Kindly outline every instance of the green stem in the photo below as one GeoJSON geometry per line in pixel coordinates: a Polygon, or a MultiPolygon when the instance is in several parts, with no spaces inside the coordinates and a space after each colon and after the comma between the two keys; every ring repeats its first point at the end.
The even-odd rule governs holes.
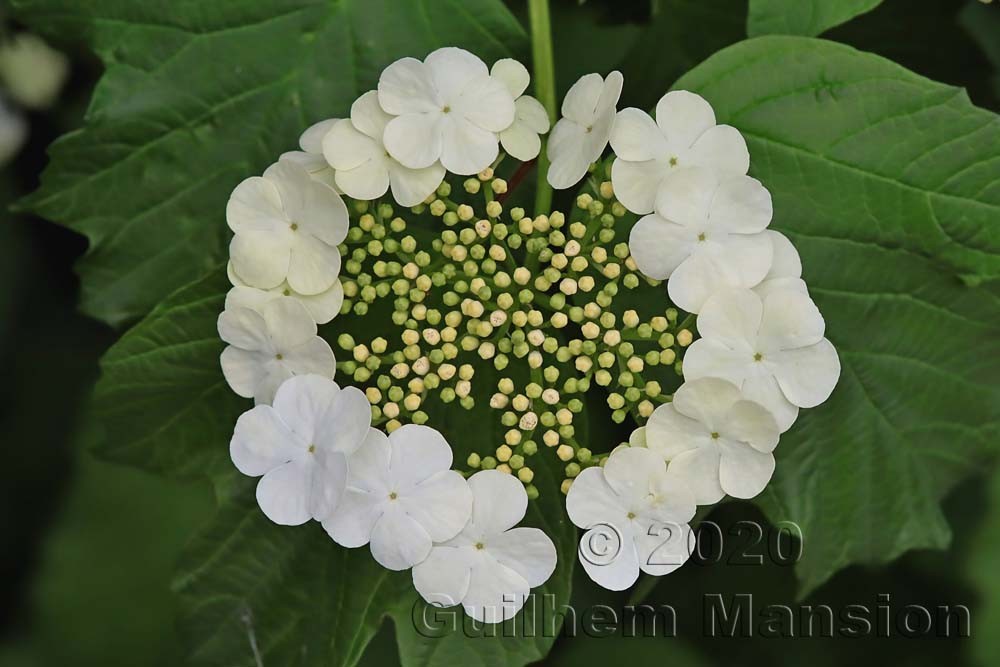
{"type": "MultiPolygon", "coordinates": [[[[528,0],[532,40],[532,49],[534,70],[535,94],[547,112],[552,124],[556,119],[555,75],[552,40],[552,34],[548,0],[528,0]]],[[[553,192],[547,180],[548,164],[546,153],[546,146],[543,142],[537,161],[537,186],[535,204],[535,214],[547,214],[551,207],[553,192]]]]}

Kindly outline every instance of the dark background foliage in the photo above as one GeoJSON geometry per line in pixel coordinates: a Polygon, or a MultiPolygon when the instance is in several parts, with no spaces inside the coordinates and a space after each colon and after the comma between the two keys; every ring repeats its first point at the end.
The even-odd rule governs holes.
{"type": "MultiPolygon", "coordinates": [[[[175,603],[169,588],[174,562],[189,536],[209,519],[214,501],[207,485],[172,482],[92,458],[86,447],[99,435],[87,418],[88,394],[97,375],[97,359],[118,334],[76,311],[79,287],[71,265],[87,248],[84,238],[38,218],[4,211],[0,228],[0,435],[4,459],[0,507],[0,665],[176,665],[181,659],[173,628],[175,603]]],[[[701,595],[752,593],[756,604],[798,604],[793,570],[782,566],[692,565],[661,581],[654,597],[677,607],[679,638],[643,640],[610,638],[558,642],[546,664],[588,664],[648,660],[681,665],[772,664],[776,665],[907,664],[989,665],[999,659],[986,636],[994,631],[1000,588],[988,557],[1000,547],[1000,514],[990,478],[978,477],[953,490],[944,506],[955,535],[949,550],[910,552],[885,568],[851,567],[839,573],[804,600],[809,604],[876,604],[876,595],[889,594],[893,605],[967,605],[973,614],[971,639],[800,639],[795,641],[714,639],[702,636],[701,595]]],[[[563,90],[582,73],[622,68],[627,84],[622,105],[647,107],[679,76],[713,52],[745,36],[746,0],[660,0],[655,3],[565,0],[554,2],[557,77],[563,90]]],[[[823,35],[887,57],[931,79],[965,87],[976,105],[1000,111],[997,20],[972,3],[949,0],[888,0],[875,10],[823,35]]],[[[48,112],[31,114],[31,138],[18,156],[0,172],[0,201],[5,207],[36,188],[50,140],[78,126],[101,68],[82,46],[71,40],[56,44],[73,56],[73,75],[57,106],[48,112]]],[[[725,528],[744,520],[765,522],[758,510],[747,504],[729,503],[717,508],[710,517],[725,528]]],[[[390,626],[370,646],[364,662],[381,665],[396,661],[390,626]]],[[[577,605],[591,604],[592,587],[575,586],[577,605]]],[[[511,9],[526,23],[523,3],[511,2],[511,9]]]]}

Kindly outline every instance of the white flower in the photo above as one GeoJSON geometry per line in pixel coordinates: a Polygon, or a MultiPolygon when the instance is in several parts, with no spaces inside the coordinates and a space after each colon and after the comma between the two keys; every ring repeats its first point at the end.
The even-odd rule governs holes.
{"type": "Polygon", "coordinates": [[[305,130],[299,138],[300,151],[289,151],[281,154],[280,159],[294,162],[305,169],[313,179],[330,186],[339,193],[335,180],[335,172],[324,157],[322,145],[323,139],[330,130],[340,119],[333,118],[317,122],[305,130]]]}
{"type": "Polygon", "coordinates": [[[343,286],[339,279],[327,290],[315,295],[303,295],[294,291],[286,282],[267,291],[247,286],[234,271],[231,261],[227,267],[229,279],[234,286],[227,295],[226,308],[241,306],[258,309],[265,303],[276,298],[287,297],[294,298],[303,305],[317,324],[325,324],[338,315],[344,300],[343,286]]]}
{"type": "Polygon", "coordinates": [[[341,507],[322,524],[337,543],[347,547],[359,547],[369,543],[374,559],[388,569],[401,570],[414,566],[428,556],[434,542],[444,542],[456,536],[466,524],[472,512],[472,493],[461,473],[451,470],[452,449],[439,432],[429,427],[411,424],[400,427],[387,437],[380,430],[371,430],[365,444],[349,459],[350,475],[341,507]]]}
{"type": "Polygon", "coordinates": [[[528,500],[523,484],[514,477],[494,470],[486,470],[475,474],[467,480],[473,496],[472,516],[462,532],[447,542],[434,546],[426,560],[415,566],[412,572],[415,588],[427,602],[441,606],[462,604],[467,614],[479,622],[496,623],[510,619],[522,608],[531,588],[542,585],[551,575],[557,563],[556,549],[550,538],[538,528],[515,527],[525,516],[528,500]]]}
{"type": "Polygon", "coordinates": [[[9,38],[5,38],[0,46],[0,78],[11,97],[23,106],[32,109],[46,109],[54,103],[69,74],[69,59],[62,53],[52,48],[40,37],[34,34],[21,32],[9,38]]]}
{"type": "Polygon", "coordinates": [[[23,115],[9,104],[4,98],[0,96],[0,166],[4,165],[18,153],[28,136],[28,125],[23,115]]]}
{"type": "Polygon", "coordinates": [[[772,230],[766,230],[765,233],[772,242],[773,254],[770,270],[760,283],[753,287],[754,291],[763,298],[772,291],[782,289],[790,289],[808,295],[808,289],[805,282],[801,278],[802,265],[797,251],[789,239],[779,232],[772,230]]]}
{"type": "Polygon", "coordinates": [[[236,394],[248,398],[254,398],[256,403],[271,403],[278,388],[284,381],[296,375],[315,374],[330,378],[334,376],[336,367],[334,354],[329,344],[317,335],[317,325],[304,306],[295,299],[281,298],[262,303],[257,309],[239,306],[229,307],[218,317],[219,336],[229,345],[223,352],[220,359],[225,379],[236,394]]]}
{"type": "Polygon", "coordinates": [[[825,323],[819,311],[807,295],[793,290],[776,290],[762,297],[750,290],[740,289],[721,292],[707,300],[698,318],[697,325],[701,338],[693,343],[684,356],[683,369],[685,380],[689,381],[705,377],[716,377],[728,380],[739,387],[744,397],[767,408],[775,418],[781,431],[786,431],[796,419],[799,408],[815,407],[829,397],[840,375],[840,362],[833,345],[824,337],[825,323]]]}
{"type": "Polygon", "coordinates": [[[379,105],[377,92],[371,91],[358,98],[351,107],[351,119],[339,121],[322,141],[324,158],[336,171],[336,182],[341,191],[356,199],[373,200],[384,195],[391,185],[394,200],[402,206],[412,207],[420,203],[439,186],[445,175],[445,168],[438,162],[421,169],[412,169],[405,167],[387,153],[383,143],[383,134],[392,117],[385,113],[379,105]]]}
{"type": "Polygon", "coordinates": [[[578,183],[586,174],[591,164],[599,159],[608,143],[615,120],[616,107],[622,90],[623,76],[617,71],[612,71],[605,80],[599,74],[593,73],[581,77],[568,91],[562,105],[562,117],[554,126],[548,142],[547,155],[551,163],[547,175],[548,183],[557,189],[566,189],[578,183]]]}
{"type": "Polygon", "coordinates": [[[541,145],[540,135],[548,132],[550,125],[548,114],[540,102],[533,97],[523,94],[529,84],[530,76],[524,65],[513,59],[503,59],[495,62],[491,70],[491,76],[502,81],[515,101],[515,117],[513,123],[499,134],[500,141],[505,151],[515,158],[525,162],[536,158],[540,151],[541,145]]]}
{"type": "Polygon", "coordinates": [[[642,217],[630,232],[629,249],[640,271],[655,280],[669,278],[668,292],[674,304],[689,312],[698,314],[706,298],[726,287],[752,287],[763,279],[772,264],[772,242],[762,232],[770,222],[772,211],[770,194],[757,180],[743,175],[725,176],[703,167],[692,167],[676,171],[664,180],[656,200],[656,213],[642,217]]]}
{"type": "Polygon", "coordinates": [[[263,289],[273,288],[285,281],[300,294],[316,294],[326,291],[334,284],[340,271],[341,259],[337,245],[345,239],[349,226],[347,208],[339,196],[329,187],[312,179],[304,168],[288,160],[280,160],[265,171],[263,177],[251,177],[240,183],[233,192],[227,205],[227,222],[235,234],[230,246],[230,256],[236,272],[249,285],[263,289]]]}
{"type": "Polygon", "coordinates": [[[347,456],[361,446],[370,427],[371,415],[370,406],[362,391],[352,387],[342,389],[329,378],[312,375],[303,375],[288,379],[277,391],[273,406],[259,405],[245,413],[238,419],[230,446],[231,458],[239,471],[248,476],[262,476],[256,488],[257,501],[264,514],[276,524],[299,525],[311,519],[323,520],[335,510],[344,490],[348,473],[347,456]]]}
{"type": "Polygon", "coordinates": [[[463,175],[475,174],[489,166],[499,154],[497,134],[511,125],[515,116],[514,100],[501,81],[491,78],[485,64],[475,55],[456,47],[445,47],[432,52],[422,62],[413,58],[402,58],[382,71],[378,86],[378,98],[382,108],[395,117],[387,124],[383,139],[388,152],[402,164],[413,169],[429,167],[439,161],[450,172],[463,175]]]}
{"type": "Polygon", "coordinates": [[[695,504],[691,491],[674,475],[668,472],[662,458],[648,449],[637,447],[623,447],[614,451],[604,466],[587,468],[572,483],[566,501],[567,513],[574,524],[587,530],[580,544],[580,559],[586,572],[598,584],[610,590],[624,590],[633,584],[641,571],[654,575],[664,575],[681,566],[690,555],[692,534],[687,523],[694,516],[695,504]]]}
{"type": "Polygon", "coordinates": [[[775,462],[772,452],[779,440],[779,429],[774,417],[761,405],[745,399],[734,384],[718,378],[704,378],[684,383],[675,393],[671,403],[659,406],[649,418],[646,428],[647,447],[669,461],[669,471],[684,481],[695,494],[695,501],[700,505],[714,504],[727,495],[745,499],[754,497],[763,490],[774,472],[775,462]]]}
{"type": "Polygon", "coordinates": [[[617,158],[612,165],[612,181],[616,197],[628,209],[638,214],[652,212],[658,190],[664,178],[676,167],[703,166],[727,175],[745,175],[749,167],[749,154],[744,140],[736,129],[727,125],[717,125],[713,109],[703,98],[687,91],[672,91],[661,98],[656,107],[656,122],[646,113],[634,108],[627,108],[618,113],[610,141],[617,158]]]}

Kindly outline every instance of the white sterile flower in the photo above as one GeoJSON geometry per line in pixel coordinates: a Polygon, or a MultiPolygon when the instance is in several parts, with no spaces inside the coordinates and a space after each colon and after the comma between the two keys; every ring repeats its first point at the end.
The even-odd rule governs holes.
{"type": "Polygon", "coordinates": [[[496,623],[510,619],[522,608],[531,588],[542,585],[551,575],[557,563],[556,549],[550,538],[538,528],[515,527],[525,516],[528,500],[523,484],[515,477],[492,469],[475,473],[468,481],[473,497],[472,515],[462,532],[447,542],[434,546],[426,559],[414,567],[412,574],[415,587],[424,599],[433,604],[443,606],[462,604],[467,614],[479,622],[496,623]]]}
{"type": "Polygon", "coordinates": [[[311,519],[323,520],[336,509],[344,490],[348,474],[347,457],[362,445],[370,427],[371,417],[370,405],[361,391],[353,387],[341,388],[331,379],[314,375],[303,375],[288,379],[277,391],[273,406],[259,405],[245,413],[238,419],[230,446],[231,458],[239,471],[248,476],[262,476],[256,490],[258,504],[266,516],[274,522],[283,525],[299,525],[311,519]]]}
{"type": "Polygon", "coordinates": [[[562,117],[555,125],[549,138],[547,155],[551,163],[547,175],[548,182],[556,189],[566,189],[578,183],[586,174],[591,164],[599,159],[608,143],[615,120],[616,109],[623,85],[623,76],[617,71],[612,71],[606,79],[595,73],[585,75],[570,88],[562,104],[562,117]]]}
{"type": "Polygon", "coordinates": [[[808,295],[808,289],[806,284],[801,278],[802,265],[797,251],[789,239],[779,232],[772,230],[766,230],[765,233],[772,242],[773,254],[770,270],[761,282],[752,288],[762,298],[772,291],[783,289],[790,289],[808,295]]]}
{"type": "Polygon", "coordinates": [[[230,246],[230,256],[236,272],[249,285],[263,289],[273,288],[285,281],[300,294],[316,294],[328,290],[337,279],[342,264],[338,246],[346,237],[349,225],[347,208],[337,193],[328,186],[312,179],[305,169],[291,161],[281,160],[265,170],[263,177],[251,177],[240,183],[233,192],[227,205],[227,222],[235,234],[230,246]]]}
{"type": "Polygon", "coordinates": [[[689,312],[698,314],[706,298],[726,287],[752,287],[763,279],[771,266],[772,244],[768,236],[761,233],[770,222],[772,211],[770,193],[756,180],[745,175],[725,176],[703,166],[677,170],[664,180],[656,200],[656,212],[640,219],[630,232],[629,249],[640,271],[655,280],[669,278],[668,292],[674,304],[689,312]]]}
{"type": "Polygon", "coordinates": [[[4,98],[0,95],[0,166],[4,165],[18,153],[26,140],[28,135],[28,123],[22,114],[8,103],[4,98]]]}
{"type": "Polygon", "coordinates": [[[240,306],[227,307],[218,319],[219,336],[229,345],[223,352],[220,360],[225,379],[236,394],[248,398],[254,398],[256,403],[271,403],[278,388],[284,381],[296,375],[315,374],[330,378],[334,377],[336,366],[334,354],[329,344],[317,335],[317,325],[306,309],[299,301],[289,298],[278,298],[266,302],[255,308],[240,306]]]}
{"type": "Polygon", "coordinates": [[[445,47],[432,52],[422,62],[413,58],[402,58],[382,71],[378,86],[378,98],[383,110],[396,117],[387,124],[383,138],[386,149],[400,163],[415,170],[429,167],[439,161],[450,172],[463,175],[475,174],[489,166],[499,154],[497,134],[510,126],[515,116],[514,100],[502,82],[491,77],[485,64],[475,55],[456,47],[445,47]]]}
{"type": "Polygon", "coordinates": [[[775,461],[772,452],[779,440],[779,428],[774,418],[766,408],[743,397],[736,385],[718,378],[704,378],[684,383],[675,393],[671,403],[659,406],[649,418],[646,428],[647,447],[669,461],[669,471],[682,479],[694,493],[698,505],[715,504],[727,494],[737,498],[752,498],[762,491],[774,473],[775,461]]]}
{"type": "Polygon", "coordinates": [[[52,48],[39,36],[29,33],[22,32],[10,37],[6,37],[0,45],[0,78],[11,97],[23,106],[32,109],[44,109],[50,107],[56,100],[70,72],[70,62],[66,55],[52,48]]]}
{"type": "Polygon", "coordinates": [[[336,543],[349,547],[359,547],[369,543],[374,559],[388,569],[399,570],[410,568],[426,558],[435,542],[444,542],[454,537],[463,529],[472,513],[472,493],[461,473],[451,470],[452,450],[441,434],[430,427],[410,424],[399,428],[388,436],[372,428],[364,446],[349,459],[350,476],[340,509],[322,524],[336,543]]]}
{"type": "Polygon", "coordinates": [[[713,109],[703,98],[687,91],[672,91],[663,96],[656,106],[656,123],[646,112],[633,108],[627,108],[618,113],[610,141],[617,158],[612,165],[612,182],[616,197],[628,209],[638,214],[646,214],[653,210],[657,193],[664,178],[677,167],[704,166],[728,175],[745,175],[749,167],[749,154],[744,139],[736,129],[727,125],[717,125],[713,109]]]}
{"type": "Polygon", "coordinates": [[[323,138],[340,119],[333,118],[317,122],[305,130],[299,138],[300,151],[289,151],[281,154],[279,160],[288,160],[296,163],[307,171],[313,179],[325,184],[340,192],[336,186],[334,169],[329,165],[323,154],[323,138]]]}
{"type": "Polygon", "coordinates": [[[749,289],[722,291],[707,300],[698,318],[697,326],[701,337],[690,346],[683,359],[684,380],[690,381],[705,377],[716,377],[728,380],[740,388],[744,397],[767,408],[775,418],[782,433],[796,420],[799,408],[815,407],[827,399],[837,383],[840,373],[840,362],[833,345],[824,337],[825,323],[822,316],[808,295],[792,290],[776,290],[762,297],[749,289]]]}
{"type": "Polygon", "coordinates": [[[523,94],[529,84],[530,76],[524,65],[513,59],[503,59],[496,62],[491,69],[491,76],[502,81],[515,101],[515,117],[513,123],[499,134],[501,144],[506,152],[518,160],[527,161],[537,157],[541,147],[540,135],[546,133],[550,128],[550,120],[545,109],[539,101],[533,97],[523,94]]]}
{"type": "Polygon", "coordinates": [[[624,590],[633,584],[641,571],[657,576],[666,574],[680,567],[690,555],[692,534],[688,524],[696,509],[692,493],[678,477],[668,472],[663,459],[649,449],[638,447],[621,447],[613,452],[603,467],[588,467],[574,480],[566,500],[567,513],[574,524],[588,531],[581,540],[579,554],[584,569],[595,582],[609,590],[624,590]]]}
{"type": "Polygon", "coordinates": [[[323,140],[323,155],[336,171],[336,182],[341,191],[356,199],[373,200],[384,195],[391,186],[394,200],[402,206],[412,207],[420,203],[436,190],[444,178],[445,168],[438,162],[421,169],[411,169],[404,166],[386,152],[383,142],[385,128],[392,118],[379,105],[377,92],[371,91],[361,96],[351,107],[351,119],[338,122],[323,140]]]}
{"type": "Polygon", "coordinates": [[[276,298],[294,298],[303,305],[317,324],[325,324],[338,315],[344,300],[343,286],[339,279],[327,290],[315,295],[303,295],[294,291],[286,282],[268,290],[264,290],[247,286],[235,272],[230,261],[227,267],[229,277],[234,286],[227,294],[226,308],[241,306],[259,309],[263,304],[276,298]]]}

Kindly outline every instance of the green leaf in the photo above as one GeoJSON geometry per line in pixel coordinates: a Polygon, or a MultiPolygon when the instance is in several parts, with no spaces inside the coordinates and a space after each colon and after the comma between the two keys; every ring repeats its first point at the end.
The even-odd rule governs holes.
{"type": "Polygon", "coordinates": [[[169,293],[208,271],[224,258],[228,234],[224,220],[225,201],[241,179],[260,172],[282,152],[296,147],[299,134],[314,121],[346,114],[353,99],[375,86],[380,70],[400,56],[420,57],[442,45],[464,46],[488,60],[518,54],[526,47],[526,33],[499,0],[410,0],[406,2],[329,0],[268,0],[259,2],[178,0],[165,13],[163,5],[122,0],[86,4],[71,0],[17,0],[12,3],[19,20],[46,31],[82,35],[104,62],[106,71],[95,91],[84,128],[54,143],[42,188],[23,202],[24,207],[88,236],[91,248],[77,266],[82,279],[82,309],[89,314],[116,325],[139,318],[169,293]]]}
{"type": "Polygon", "coordinates": [[[661,96],[680,76],[715,52],[744,38],[747,12],[747,0],[716,0],[710,3],[699,0],[660,0],[660,9],[651,22],[643,31],[620,64],[625,80],[621,107],[653,108],[661,96]]]}
{"type": "Polygon", "coordinates": [[[214,273],[170,296],[108,351],[102,360],[102,376],[95,390],[94,402],[96,418],[104,430],[100,453],[105,458],[176,476],[191,476],[211,474],[231,469],[227,447],[237,416],[251,404],[232,393],[222,374],[219,357],[225,347],[217,332],[216,319],[224,307],[225,294],[229,287],[224,270],[217,269],[214,273]]]}
{"type": "Polygon", "coordinates": [[[846,22],[877,7],[883,0],[750,0],[747,32],[751,37],[770,34],[779,34],[813,36],[819,35],[828,29],[846,22]]]}
{"type": "Polygon", "coordinates": [[[994,284],[971,288],[952,273],[993,277],[998,271],[999,156],[1000,122],[995,115],[971,106],[962,91],[925,80],[885,60],[837,44],[805,38],[770,37],[747,41],[720,52],[678,82],[678,87],[700,92],[714,105],[720,122],[735,125],[749,141],[753,174],[772,191],[775,213],[773,227],[788,234],[800,251],[806,281],[827,322],[827,335],[836,346],[844,366],[840,382],[828,403],[805,412],[781,441],[775,478],[759,502],[772,521],[798,521],[804,533],[804,556],[797,569],[804,594],[850,563],[883,563],[912,548],[945,546],[951,535],[938,503],[946,491],[995,452],[1000,418],[1000,304],[994,284]]]}
{"type": "MultiPolygon", "coordinates": [[[[1000,554],[1000,475],[994,474],[989,484],[989,496],[985,508],[977,505],[976,510],[983,510],[985,520],[978,534],[969,546],[968,554],[969,558],[965,568],[967,576],[978,592],[981,605],[976,611],[976,623],[982,627],[995,627],[1000,620],[1000,570],[996,567],[1000,554]]],[[[975,633],[972,639],[972,653],[978,659],[974,664],[985,667],[993,664],[1000,653],[1000,640],[995,633],[975,633]]]]}
{"type": "MultiPolygon", "coordinates": [[[[471,628],[461,609],[428,610],[413,588],[409,572],[394,573],[376,564],[367,547],[349,550],[337,546],[316,522],[294,528],[271,524],[258,509],[253,492],[255,480],[239,477],[222,483],[220,509],[212,523],[194,540],[179,567],[174,586],[182,601],[180,628],[191,663],[256,666],[255,649],[263,664],[347,666],[356,664],[385,618],[393,619],[403,667],[444,664],[503,666],[517,667],[544,658],[560,629],[541,630],[556,617],[555,613],[537,614],[530,605],[506,625],[471,628]]],[[[534,590],[539,612],[545,604],[556,609],[567,603],[575,556],[576,532],[566,519],[555,473],[542,464],[536,472],[536,484],[543,490],[540,499],[530,503],[525,525],[541,526],[557,545],[559,567],[544,586],[534,590]]]]}

